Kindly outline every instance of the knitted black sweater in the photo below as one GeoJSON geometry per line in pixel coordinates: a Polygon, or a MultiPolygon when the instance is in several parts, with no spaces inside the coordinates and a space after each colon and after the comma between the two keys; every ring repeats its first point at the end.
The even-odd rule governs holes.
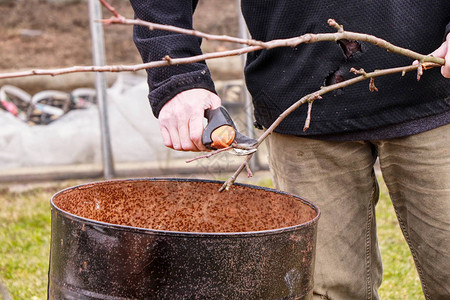
{"type": "MultiPolygon", "coordinates": [[[[318,33],[335,32],[327,23],[328,18],[333,18],[347,30],[375,35],[397,45],[424,54],[430,53],[440,46],[446,33],[450,31],[450,0],[437,0],[425,5],[423,0],[386,1],[382,0],[339,1],[331,0],[308,1],[296,0],[242,0],[242,10],[252,37],[257,40],[267,41],[275,39],[292,37],[307,33],[318,33]]],[[[421,80],[417,82],[415,72],[380,77],[374,80],[379,92],[369,92],[367,80],[347,87],[340,91],[324,95],[323,99],[314,102],[311,125],[307,132],[302,132],[306,115],[306,105],[299,108],[281,123],[275,131],[286,134],[315,136],[367,132],[420,120],[428,120],[436,116],[445,116],[437,126],[447,123],[450,115],[450,80],[442,78],[438,67],[424,73],[421,80]]],[[[248,55],[245,73],[247,86],[253,98],[256,120],[267,128],[280,113],[301,97],[337,80],[349,79],[355,76],[349,72],[350,67],[363,68],[367,71],[408,65],[412,63],[412,59],[395,54],[368,43],[355,44],[357,52],[345,55],[341,44],[330,42],[309,43],[293,48],[279,48],[254,52],[248,55]]],[[[203,62],[148,70],[149,98],[156,117],[166,102],[180,92],[192,88],[204,88],[214,92],[214,86],[206,66],[203,62]]],[[[173,58],[200,54],[200,40],[195,37],[159,31],[151,31],[143,27],[134,27],[134,39],[144,61],[161,60],[166,54],[173,58]]],[[[197,1],[153,1],[131,0],[137,18],[154,22],[192,28],[192,16],[197,1]]]]}

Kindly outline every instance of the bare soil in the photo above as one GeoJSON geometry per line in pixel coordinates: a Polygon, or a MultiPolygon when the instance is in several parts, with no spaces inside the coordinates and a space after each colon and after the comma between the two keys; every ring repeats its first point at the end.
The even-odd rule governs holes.
{"type": "MultiPolygon", "coordinates": [[[[0,2],[0,49],[0,70],[14,70],[36,68],[47,68],[66,67],[76,65],[92,65],[91,44],[88,7],[86,0],[70,4],[50,4],[40,0],[20,0],[13,2],[0,2]]],[[[200,2],[194,17],[194,27],[199,30],[217,34],[238,35],[238,25],[236,0],[207,0],[200,2]]],[[[107,64],[134,64],[141,63],[141,59],[132,41],[132,26],[112,25],[104,28],[106,55],[107,64]]],[[[128,1],[120,0],[109,0],[119,13],[129,18],[133,18],[133,11],[128,1]]],[[[203,46],[204,51],[232,48],[234,45],[204,41],[203,46]]],[[[112,14],[104,8],[103,13],[104,18],[108,18],[112,14]]]]}

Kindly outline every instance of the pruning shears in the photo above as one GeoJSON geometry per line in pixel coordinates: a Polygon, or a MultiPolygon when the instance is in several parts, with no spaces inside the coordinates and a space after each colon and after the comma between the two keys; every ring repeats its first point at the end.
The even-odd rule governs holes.
{"type": "Polygon", "coordinates": [[[209,150],[216,150],[228,147],[234,143],[235,147],[232,148],[232,154],[239,155],[247,155],[255,152],[257,148],[248,149],[257,144],[257,140],[251,138],[240,133],[237,129],[227,110],[221,105],[218,109],[209,109],[205,110],[205,118],[209,121],[205,128],[202,137],[202,142],[209,150]]]}

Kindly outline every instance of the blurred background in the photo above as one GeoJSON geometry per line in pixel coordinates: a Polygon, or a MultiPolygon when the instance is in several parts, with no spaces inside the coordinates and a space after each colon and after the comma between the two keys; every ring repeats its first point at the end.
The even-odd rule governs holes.
{"type": "MultiPolygon", "coordinates": [[[[95,73],[78,73],[56,76],[34,76],[10,79],[0,79],[0,299],[46,299],[47,279],[50,238],[50,197],[58,191],[73,185],[110,178],[153,177],[197,177],[226,180],[243,160],[224,153],[188,164],[184,161],[199,154],[177,152],[163,147],[158,124],[151,111],[147,97],[148,89],[144,72],[131,73],[102,73],[105,84],[105,95],[98,98],[95,73]],[[104,99],[107,111],[110,151],[109,159],[104,158],[99,98],[104,99]],[[105,171],[105,162],[109,161],[110,165],[105,171]]],[[[80,65],[94,65],[90,24],[90,13],[87,0],[0,0],[0,73],[16,72],[24,70],[58,68],[80,65]]],[[[378,231],[385,272],[380,292],[381,299],[424,299],[412,258],[399,229],[386,188],[378,175],[381,183],[381,196],[377,209],[378,231]]],[[[253,118],[243,82],[243,57],[231,57],[207,61],[218,91],[240,131],[247,135],[251,135],[253,118]]],[[[244,36],[245,29],[239,21],[237,0],[205,0],[200,2],[194,17],[194,28],[208,33],[244,36]]],[[[131,65],[141,63],[141,59],[132,41],[132,29],[129,25],[103,26],[106,65],[131,65]]],[[[244,173],[237,181],[273,187],[268,170],[264,143],[253,161],[254,178],[248,180],[244,173]]],[[[202,46],[205,53],[241,47],[231,44],[204,40],[202,46]]],[[[119,13],[129,18],[134,16],[128,0],[109,0],[119,13]]],[[[101,9],[104,18],[109,18],[111,12],[101,9]]],[[[258,130],[254,130],[255,136],[262,133],[258,130]]]]}
{"type": "MultiPolygon", "coordinates": [[[[236,169],[241,160],[226,154],[211,158],[207,163],[201,160],[186,165],[185,160],[199,154],[173,151],[163,146],[158,124],[152,113],[147,99],[148,89],[144,72],[101,73],[106,83],[105,99],[110,153],[106,159],[111,165],[104,175],[105,161],[98,103],[94,73],[74,73],[55,76],[34,76],[0,80],[0,171],[0,182],[4,182],[107,177],[152,176],[169,174],[216,173],[236,169]]],[[[43,1],[1,0],[0,11],[2,16],[0,32],[4,38],[0,43],[1,49],[0,72],[7,72],[36,69],[50,69],[82,65],[94,65],[88,3],[80,0],[49,0],[43,1]]],[[[245,134],[253,130],[251,108],[247,116],[245,107],[250,105],[243,82],[243,57],[229,57],[208,61],[217,90],[241,132],[245,134]]],[[[221,1],[201,1],[195,14],[194,25],[197,30],[212,33],[239,36],[246,33],[246,27],[240,27],[237,0],[221,1]]],[[[130,65],[142,63],[132,40],[132,26],[111,25],[103,27],[104,60],[106,65],[130,65]]],[[[223,51],[241,46],[228,43],[205,40],[202,45],[204,52],[223,51]]],[[[133,19],[133,12],[128,1],[114,0],[110,2],[119,13],[133,19]]],[[[253,164],[255,169],[267,169],[262,147],[259,156],[253,164]]],[[[102,7],[103,18],[109,18],[112,14],[102,7]]]]}

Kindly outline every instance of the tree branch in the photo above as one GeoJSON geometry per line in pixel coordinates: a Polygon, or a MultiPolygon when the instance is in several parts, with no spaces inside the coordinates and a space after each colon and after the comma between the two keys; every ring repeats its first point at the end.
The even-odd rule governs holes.
{"type": "Polygon", "coordinates": [[[104,0],[99,0],[103,6],[111,12],[115,17],[119,18],[123,18],[123,16],[122,16],[116,11],[114,7],[104,0]]]}
{"type": "Polygon", "coordinates": [[[244,161],[238,168],[232,176],[223,184],[219,190],[219,192],[226,190],[230,190],[229,189],[234,183],[239,175],[242,171],[248,164],[250,160],[253,156],[253,152],[252,154],[247,155],[244,161]]]}
{"type": "MultiPolygon", "coordinates": [[[[55,76],[69,73],[84,72],[135,72],[140,70],[168,66],[172,65],[187,64],[217,58],[240,55],[264,49],[271,49],[281,47],[294,47],[304,43],[313,43],[323,41],[334,41],[345,39],[359,41],[365,41],[381,47],[391,52],[407,56],[420,62],[432,62],[441,65],[445,63],[444,59],[420,54],[410,50],[396,46],[384,40],[371,35],[344,31],[344,30],[332,33],[307,34],[292,38],[275,40],[264,42],[221,35],[206,34],[198,31],[180,28],[173,26],[159,24],[138,20],[127,19],[116,13],[114,8],[108,6],[108,9],[117,15],[101,22],[108,24],[117,24],[146,26],[152,30],[157,29],[197,36],[210,40],[215,40],[250,45],[239,49],[225,51],[213,52],[185,58],[172,58],[167,56],[161,60],[142,64],[130,65],[90,66],[77,66],[65,68],[53,69],[36,69],[27,71],[6,73],[0,74],[0,79],[23,77],[38,75],[46,75],[55,76]]],[[[328,22],[332,27],[340,26],[331,18],[328,22]]],[[[107,2],[101,0],[102,4],[107,2]]]]}
{"type": "Polygon", "coordinates": [[[170,25],[166,25],[145,21],[138,19],[127,19],[122,16],[113,16],[108,19],[100,20],[98,21],[107,24],[135,25],[137,25],[146,27],[150,30],[160,30],[194,36],[209,40],[228,42],[247,45],[252,46],[260,46],[264,47],[264,43],[256,40],[238,38],[225,35],[217,35],[205,33],[200,31],[182,28],[170,25]]]}
{"type": "Polygon", "coordinates": [[[198,156],[188,160],[186,160],[186,163],[189,163],[195,161],[199,159],[206,158],[208,158],[219,153],[227,151],[231,149],[235,148],[235,145],[230,145],[230,146],[223,148],[210,152],[205,155],[198,156]]]}
{"type": "MultiPolygon", "coordinates": [[[[306,95],[293,104],[281,114],[279,116],[272,124],[269,128],[264,131],[262,135],[257,139],[258,143],[252,147],[257,148],[274,130],[288,115],[305,103],[311,103],[317,99],[321,98],[320,96],[335,90],[343,88],[367,79],[372,79],[376,77],[399,73],[405,74],[404,73],[417,70],[418,66],[417,64],[407,66],[387,69],[372,71],[374,72],[367,73],[363,70],[358,70],[352,69],[351,71],[362,75],[345,81],[324,87],[317,91],[306,95]]],[[[234,174],[223,184],[219,191],[228,190],[234,183],[238,176],[246,166],[253,155],[253,153],[248,155],[242,164],[238,168],[234,174]]],[[[428,63],[424,65],[424,69],[427,69],[441,66],[438,64],[428,63]]]]}
{"type": "MultiPolygon", "coordinates": [[[[239,55],[264,49],[271,49],[279,47],[295,47],[304,43],[314,43],[324,41],[331,41],[335,42],[343,39],[370,43],[385,49],[390,52],[406,56],[418,61],[418,63],[410,66],[380,70],[367,73],[363,70],[350,70],[360,76],[339,83],[324,87],[317,91],[303,97],[286,109],[258,139],[257,144],[250,148],[256,149],[289,114],[305,103],[309,103],[308,113],[305,124],[305,129],[307,129],[311,120],[311,109],[313,102],[328,92],[348,86],[367,79],[371,80],[369,87],[374,92],[376,88],[373,82],[373,78],[390,74],[401,73],[417,70],[418,81],[424,70],[446,64],[444,59],[421,54],[414,51],[396,46],[380,38],[366,34],[347,31],[333,19],[328,19],[328,24],[338,31],[334,33],[305,34],[297,37],[283,39],[279,39],[266,42],[220,35],[207,34],[199,31],[148,22],[141,20],[127,19],[119,14],[106,0],[99,0],[113,15],[110,19],[99,21],[105,24],[116,24],[145,26],[152,30],[163,30],[200,37],[208,40],[212,40],[243,44],[248,46],[239,49],[203,54],[191,57],[177,58],[165,57],[160,60],[142,64],[130,65],[100,66],[77,66],[55,69],[38,69],[26,71],[0,74],[0,79],[22,77],[38,75],[48,75],[53,76],[70,73],[81,72],[134,72],[140,70],[175,65],[192,63],[216,58],[239,55]]],[[[233,175],[225,182],[220,191],[229,189],[243,169],[248,167],[248,163],[254,153],[248,155],[233,175]]],[[[201,157],[205,158],[230,149],[226,148],[201,157]]],[[[247,174],[251,174],[250,169],[247,174]]]]}

